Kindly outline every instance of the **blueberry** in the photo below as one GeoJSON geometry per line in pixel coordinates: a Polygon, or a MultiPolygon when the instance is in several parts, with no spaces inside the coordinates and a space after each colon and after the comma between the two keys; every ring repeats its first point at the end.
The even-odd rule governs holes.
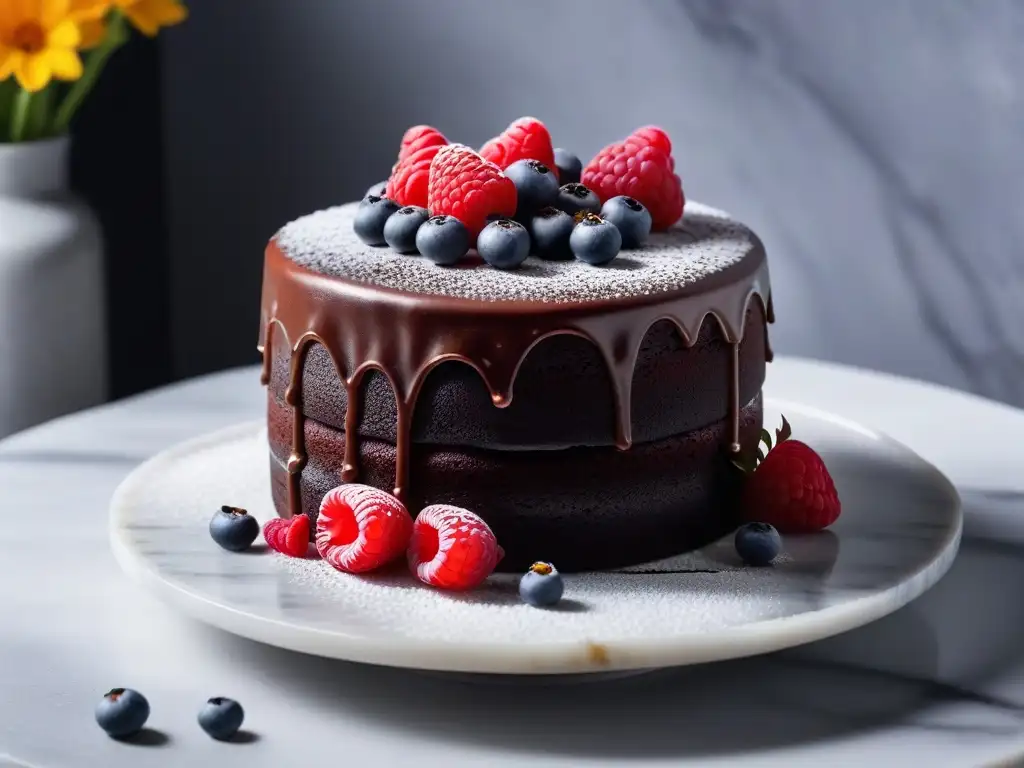
{"type": "Polygon", "coordinates": [[[244,710],[237,701],[223,697],[215,697],[208,700],[198,714],[198,722],[201,728],[214,739],[223,740],[231,739],[238,731],[244,719],[244,710]]]}
{"type": "Polygon", "coordinates": [[[741,526],[735,533],[734,542],[737,553],[745,563],[755,566],[768,566],[781,552],[782,541],[779,532],[771,525],[766,523],[754,522],[741,526]]]}
{"type": "Polygon", "coordinates": [[[531,220],[530,228],[534,249],[539,257],[549,260],[571,260],[573,255],[569,245],[570,236],[575,225],[573,217],[559,209],[549,206],[538,211],[531,220]]]}
{"type": "Polygon", "coordinates": [[[577,183],[580,181],[582,172],[582,164],[579,158],[574,154],[562,148],[554,148],[554,155],[555,164],[558,170],[560,180],[562,184],[577,183]]]}
{"type": "Polygon", "coordinates": [[[385,197],[387,184],[386,180],[377,183],[368,188],[364,195],[364,199],[371,196],[376,197],[385,197]]]}
{"type": "Polygon", "coordinates": [[[384,226],[390,215],[399,209],[398,204],[388,198],[371,195],[365,198],[358,208],[355,217],[353,227],[356,234],[365,244],[376,246],[381,246],[386,244],[384,237],[384,226]]]}
{"type": "Polygon", "coordinates": [[[383,233],[384,239],[391,248],[400,253],[413,253],[417,252],[416,243],[416,236],[420,227],[429,217],[429,213],[425,208],[414,206],[406,206],[399,209],[390,216],[385,223],[383,233]]]}
{"type": "Polygon", "coordinates": [[[575,217],[576,223],[570,237],[570,247],[577,259],[592,265],[603,265],[614,259],[620,251],[622,238],[616,226],[595,214],[581,212],[575,217]]]}
{"type": "Polygon", "coordinates": [[[650,233],[652,222],[651,215],[643,204],[631,197],[625,196],[618,196],[608,200],[601,209],[601,216],[618,228],[622,237],[622,248],[639,248],[645,243],[650,233]]]}
{"type": "Polygon", "coordinates": [[[417,230],[415,241],[416,248],[424,256],[437,265],[448,266],[454,265],[468,252],[470,245],[469,233],[461,221],[449,215],[438,215],[430,218],[417,230]]]}
{"type": "Polygon", "coordinates": [[[520,223],[507,219],[491,222],[483,229],[478,238],[477,249],[480,256],[491,266],[501,269],[510,269],[518,267],[529,256],[530,246],[530,238],[526,229],[520,223]]]}
{"type": "Polygon", "coordinates": [[[245,550],[254,542],[260,531],[259,523],[243,509],[229,506],[222,506],[213,516],[209,525],[209,532],[214,541],[226,550],[237,552],[245,550]]]}
{"type": "Polygon", "coordinates": [[[542,607],[553,606],[561,599],[564,589],[564,584],[561,576],[552,564],[544,562],[535,562],[522,577],[519,584],[519,593],[523,601],[535,607],[542,607]]]}
{"type": "Polygon", "coordinates": [[[114,688],[105,694],[96,709],[95,716],[98,724],[109,735],[115,738],[124,738],[132,736],[141,730],[149,717],[150,711],[149,703],[143,695],[132,689],[114,688]]]}
{"type": "Polygon", "coordinates": [[[560,188],[555,206],[573,216],[580,211],[598,213],[601,208],[600,199],[588,188],[582,184],[576,182],[565,184],[560,188]]]}
{"type": "Polygon", "coordinates": [[[536,160],[525,159],[517,161],[504,170],[506,176],[512,180],[517,189],[517,205],[516,218],[525,223],[538,209],[554,204],[559,192],[559,181],[546,165],[536,160]]]}

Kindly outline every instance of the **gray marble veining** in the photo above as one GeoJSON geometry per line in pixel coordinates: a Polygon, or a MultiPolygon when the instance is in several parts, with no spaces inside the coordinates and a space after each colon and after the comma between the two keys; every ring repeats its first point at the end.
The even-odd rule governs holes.
{"type": "Polygon", "coordinates": [[[1023,324],[1024,160],[1020,126],[1024,120],[1024,5],[1014,0],[893,0],[884,4],[825,0],[635,0],[519,0],[514,7],[460,0],[396,6],[368,0],[296,8],[273,2],[254,2],[244,17],[214,3],[197,6],[189,23],[167,38],[167,119],[178,370],[183,375],[251,359],[263,244],[276,227],[302,213],[359,196],[390,169],[400,133],[409,125],[432,122],[457,139],[477,146],[517,116],[531,113],[546,121],[556,141],[585,157],[644,122],[662,123],[674,138],[677,163],[689,196],[729,210],[762,234],[770,255],[778,318],[772,341],[779,352],[834,360],[923,378],[1024,405],[1024,342],[1016,330],[1023,324]],[[276,51],[270,78],[244,76],[270,50],[276,51]],[[569,89],[560,73],[578,73],[569,89]]]}

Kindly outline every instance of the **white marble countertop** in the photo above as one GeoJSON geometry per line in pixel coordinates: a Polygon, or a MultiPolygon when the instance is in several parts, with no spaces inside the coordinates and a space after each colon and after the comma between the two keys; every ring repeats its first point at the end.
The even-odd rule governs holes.
{"type": "Polygon", "coordinates": [[[767,389],[888,431],[951,476],[966,502],[965,539],[959,559],[945,579],[922,599],[880,622],[840,637],[768,657],[662,672],[621,680],[570,685],[474,684],[434,676],[334,662],[264,647],[183,619],[145,593],[119,571],[108,548],[107,505],[115,486],[139,461],[185,438],[260,415],[264,398],[253,368],[208,377],[54,422],[0,443],[0,607],[0,753],[39,768],[206,765],[253,767],[330,765],[503,766],[652,765],[903,765],[909,760],[940,766],[1004,765],[1024,754],[1024,602],[1019,597],[1024,578],[1023,412],[964,394],[886,376],[802,361],[782,360],[772,366],[767,389]],[[155,737],[143,745],[112,742],[95,726],[92,710],[103,692],[116,685],[138,688],[150,699],[155,737]],[[223,744],[210,741],[195,724],[195,713],[207,696],[237,697],[247,710],[248,743],[223,744]]]}

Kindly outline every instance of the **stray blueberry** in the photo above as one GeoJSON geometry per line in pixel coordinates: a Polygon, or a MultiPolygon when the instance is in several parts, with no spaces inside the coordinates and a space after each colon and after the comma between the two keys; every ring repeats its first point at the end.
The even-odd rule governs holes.
{"type": "Polygon", "coordinates": [[[547,607],[555,605],[561,599],[564,589],[564,584],[561,576],[552,564],[544,562],[535,562],[522,577],[519,584],[519,593],[523,601],[535,607],[547,607]]]}
{"type": "Polygon", "coordinates": [[[469,233],[461,221],[452,216],[438,215],[430,218],[417,230],[415,244],[418,251],[425,257],[437,265],[446,266],[454,265],[468,252],[470,245],[469,233]]]}
{"type": "Polygon", "coordinates": [[[569,243],[570,237],[575,224],[573,217],[560,209],[550,206],[539,210],[531,219],[530,228],[534,249],[539,257],[548,260],[571,260],[573,256],[569,243]]]}
{"type": "Polygon", "coordinates": [[[477,251],[484,261],[498,269],[512,269],[518,267],[529,256],[530,246],[530,238],[526,229],[520,223],[507,219],[489,223],[478,236],[477,251]]]}
{"type": "Polygon", "coordinates": [[[364,198],[356,213],[353,225],[356,234],[366,245],[381,246],[386,244],[384,237],[384,227],[387,220],[399,208],[398,204],[388,198],[371,195],[364,198]]]}
{"type": "Polygon", "coordinates": [[[143,695],[132,689],[114,688],[105,694],[95,712],[96,721],[107,734],[115,738],[127,738],[139,732],[148,720],[150,709],[149,703],[143,695]]]}
{"type": "Polygon", "coordinates": [[[559,179],[562,184],[577,183],[581,181],[582,168],[582,164],[579,158],[574,154],[565,149],[559,148],[554,148],[554,155],[555,164],[559,174],[559,179]]]}
{"type": "Polygon", "coordinates": [[[209,531],[211,536],[216,543],[225,549],[234,552],[239,552],[245,550],[253,543],[260,532],[260,526],[257,520],[247,513],[245,509],[225,505],[215,512],[209,524],[209,531]]]}
{"type": "Polygon", "coordinates": [[[621,248],[621,235],[617,227],[596,214],[581,212],[575,217],[577,222],[570,237],[570,246],[573,253],[580,261],[596,266],[603,265],[613,260],[618,254],[621,248]]]}
{"type": "Polygon", "coordinates": [[[622,247],[626,249],[639,248],[645,243],[651,231],[652,221],[650,213],[643,204],[631,197],[625,196],[618,196],[608,200],[602,207],[601,216],[619,229],[622,239],[622,247]]]}
{"type": "Polygon", "coordinates": [[[594,192],[584,185],[579,183],[564,184],[560,189],[555,206],[572,216],[581,211],[596,213],[600,211],[601,205],[600,201],[594,192]]]}
{"type": "Polygon", "coordinates": [[[416,252],[416,236],[420,227],[429,217],[429,213],[425,208],[414,206],[406,206],[399,209],[390,216],[385,223],[383,231],[384,239],[391,248],[399,253],[408,254],[416,252]]]}
{"type": "Polygon", "coordinates": [[[231,739],[238,731],[244,721],[244,710],[238,702],[232,699],[223,697],[213,697],[208,700],[198,714],[198,722],[201,728],[214,739],[221,740],[231,739]]]}
{"type": "Polygon", "coordinates": [[[516,219],[522,222],[528,222],[533,213],[554,203],[559,193],[559,183],[554,173],[544,164],[536,160],[525,159],[517,161],[506,168],[504,173],[515,185],[517,192],[516,219]]]}
{"type": "Polygon", "coordinates": [[[385,197],[386,193],[387,181],[385,180],[377,183],[368,188],[364,195],[364,199],[371,196],[378,197],[385,197]]]}
{"type": "Polygon", "coordinates": [[[734,542],[737,553],[744,562],[753,566],[768,566],[780,554],[782,545],[781,537],[777,530],[770,524],[758,522],[752,522],[741,526],[735,533],[734,542]]]}

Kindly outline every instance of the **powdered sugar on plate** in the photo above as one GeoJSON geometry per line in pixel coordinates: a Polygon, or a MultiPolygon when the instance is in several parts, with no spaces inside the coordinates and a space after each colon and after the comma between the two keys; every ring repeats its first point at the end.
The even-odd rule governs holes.
{"type": "Polygon", "coordinates": [[[563,302],[635,297],[674,291],[731,267],[762,246],[752,232],[721,211],[690,201],[682,221],[670,231],[652,234],[645,248],[623,252],[604,267],[595,267],[576,260],[557,262],[530,257],[519,269],[504,271],[489,267],[473,252],[457,267],[440,267],[417,255],[401,255],[386,248],[363,245],[351,228],[359,203],[348,204],[306,215],[284,226],[275,237],[280,250],[296,264],[320,273],[402,291],[488,301],[517,301],[563,302]]]}

